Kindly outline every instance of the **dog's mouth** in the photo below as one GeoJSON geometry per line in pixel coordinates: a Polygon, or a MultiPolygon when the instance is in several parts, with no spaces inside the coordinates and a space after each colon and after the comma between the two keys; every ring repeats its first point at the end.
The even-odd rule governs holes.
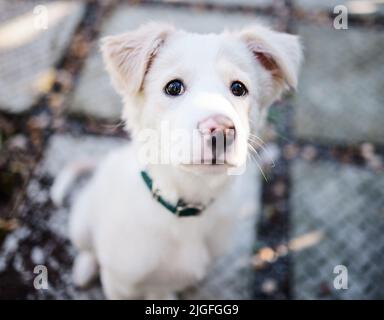
{"type": "Polygon", "coordinates": [[[189,170],[193,170],[194,169],[202,171],[217,171],[226,170],[226,169],[238,167],[238,166],[239,165],[234,162],[225,160],[226,161],[222,161],[216,158],[212,158],[208,159],[203,159],[200,161],[193,161],[190,163],[183,163],[181,166],[189,170]]]}
{"type": "Polygon", "coordinates": [[[220,163],[216,163],[212,160],[205,160],[201,162],[184,163],[181,165],[186,166],[200,166],[213,167],[217,167],[221,166],[226,167],[234,167],[238,166],[233,163],[228,162],[220,163]]]}
{"type": "Polygon", "coordinates": [[[235,157],[232,155],[224,155],[226,154],[216,156],[215,154],[211,154],[213,155],[210,157],[201,158],[196,160],[193,160],[189,163],[183,163],[184,165],[189,166],[193,166],[220,167],[218,166],[227,167],[236,167],[237,165],[235,157]]]}
{"type": "Polygon", "coordinates": [[[228,164],[196,164],[190,163],[192,164],[182,164],[181,167],[184,170],[190,172],[194,172],[200,174],[221,174],[225,173],[230,169],[235,167],[234,165],[228,164]]]}
{"type": "Polygon", "coordinates": [[[227,140],[224,135],[223,144],[218,143],[216,137],[212,137],[212,138],[209,142],[208,148],[204,149],[200,157],[196,159],[192,159],[191,163],[186,164],[188,165],[193,166],[205,166],[210,167],[214,166],[231,167],[236,167],[236,153],[235,149],[232,149],[227,146],[227,140]]]}

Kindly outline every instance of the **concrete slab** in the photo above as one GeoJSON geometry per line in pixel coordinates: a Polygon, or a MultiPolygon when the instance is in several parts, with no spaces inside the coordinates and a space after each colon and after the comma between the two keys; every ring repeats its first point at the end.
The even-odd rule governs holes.
{"type": "Polygon", "coordinates": [[[305,50],[305,60],[300,79],[299,89],[296,95],[294,120],[296,134],[301,138],[309,140],[346,142],[351,143],[362,141],[369,141],[379,143],[384,143],[384,115],[382,108],[384,101],[383,91],[384,87],[384,58],[381,45],[384,41],[384,33],[378,30],[353,27],[347,30],[336,30],[331,27],[322,27],[304,24],[298,24],[298,32],[302,38],[305,50]]]}
{"type": "MultiPolygon", "coordinates": [[[[162,21],[169,22],[188,30],[196,32],[219,32],[225,28],[237,28],[248,24],[255,23],[260,20],[266,22],[266,17],[258,17],[248,14],[218,12],[154,6],[147,5],[142,7],[136,6],[120,5],[112,14],[108,20],[102,27],[101,37],[106,35],[117,34],[135,28],[148,21],[162,21]]],[[[74,94],[74,98],[70,108],[73,113],[83,113],[101,118],[114,119],[119,118],[121,110],[121,102],[118,96],[111,87],[109,79],[102,62],[101,56],[96,45],[95,46],[93,52],[88,59],[74,94]]]]}
{"type": "Polygon", "coordinates": [[[320,1],[302,0],[294,0],[293,3],[295,7],[299,7],[305,9],[324,10],[329,9],[329,10],[333,9],[336,5],[346,5],[346,4],[351,1],[345,0],[324,0],[320,1]]]}
{"type": "Polygon", "coordinates": [[[92,159],[95,161],[101,160],[105,155],[105,154],[122,145],[125,141],[124,139],[120,139],[105,137],[85,136],[75,137],[70,135],[66,135],[55,135],[51,137],[41,164],[41,174],[55,177],[65,166],[74,161],[86,159],[92,159]]]}
{"type": "Polygon", "coordinates": [[[381,299],[384,295],[384,289],[382,285],[384,278],[383,268],[384,258],[382,253],[384,249],[384,174],[376,174],[367,170],[345,165],[343,166],[334,163],[324,162],[308,163],[297,159],[292,168],[291,227],[291,236],[295,243],[292,255],[293,273],[292,281],[294,298],[299,299],[381,299]],[[336,290],[333,285],[334,280],[337,275],[333,273],[336,265],[345,265],[348,270],[348,290],[336,290]]]}
{"type": "Polygon", "coordinates": [[[81,1],[52,1],[48,2],[22,1],[12,1],[0,0],[0,110],[5,110],[14,113],[25,111],[35,102],[41,90],[39,84],[51,75],[55,64],[60,58],[68,45],[72,35],[82,16],[85,6],[81,1]]]}
{"type": "Polygon", "coordinates": [[[181,3],[186,4],[184,3],[197,4],[195,3],[202,4],[211,4],[223,6],[231,5],[253,7],[264,7],[272,4],[274,2],[270,0],[239,0],[235,1],[231,0],[181,0],[154,0],[154,2],[163,3],[181,3]]]}
{"type": "Polygon", "coordinates": [[[345,6],[350,14],[360,15],[365,16],[375,14],[384,14],[384,5],[382,1],[378,0],[324,0],[320,1],[306,0],[294,0],[293,2],[296,7],[310,11],[316,10],[323,10],[333,12],[333,10],[336,6],[341,5],[345,6]]]}

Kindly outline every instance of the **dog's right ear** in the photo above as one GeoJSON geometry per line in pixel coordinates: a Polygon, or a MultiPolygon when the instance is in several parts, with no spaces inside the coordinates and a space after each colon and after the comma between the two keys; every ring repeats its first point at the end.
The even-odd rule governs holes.
{"type": "Polygon", "coordinates": [[[298,37],[287,33],[274,31],[266,27],[259,25],[255,25],[244,29],[239,33],[241,40],[246,42],[248,48],[252,53],[254,57],[272,76],[273,81],[271,90],[263,90],[263,96],[262,100],[263,105],[270,105],[276,99],[286,90],[291,88],[296,89],[298,81],[299,69],[302,59],[302,48],[298,37]]]}
{"type": "Polygon", "coordinates": [[[136,94],[142,89],[145,77],[150,67],[152,62],[158,51],[174,28],[168,24],[152,23],[148,23],[137,29],[120,35],[104,37],[101,41],[101,51],[108,71],[115,89],[122,95],[129,94],[136,94]]]}

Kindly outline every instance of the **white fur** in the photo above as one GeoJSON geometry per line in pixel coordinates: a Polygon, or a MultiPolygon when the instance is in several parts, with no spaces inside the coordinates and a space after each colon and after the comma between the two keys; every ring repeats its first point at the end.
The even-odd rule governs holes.
{"type": "Polygon", "coordinates": [[[301,57],[301,50],[296,36],[278,33],[262,27],[252,27],[242,31],[203,35],[177,31],[173,27],[162,24],[150,24],[125,34],[108,37],[102,43],[103,56],[115,87],[122,97],[124,105],[123,118],[133,134],[133,143],[110,154],[97,169],[89,184],[79,195],[72,208],[70,223],[70,237],[80,253],[76,262],[74,279],[78,285],[83,285],[94,276],[98,264],[105,295],[111,299],[154,297],[165,298],[204,278],[215,257],[225,252],[236,217],[236,208],[232,204],[238,177],[228,175],[226,170],[205,166],[186,166],[179,163],[165,165],[143,164],[137,158],[141,145],[138,136],[143,127],[159,131],[162,121],[167,121],[173,129],[193,130],[201,120],[214,114],[223,114],[235,123],[239,148],[234,156],[234,166],[242,166],[247,160],[247,140],[250,132],[256,133],[264,118],[268,105],[278,98],[286,86],[296,87],[298,68],[301,57]],[[154,200],[139,173],[145,167],[164,198],[175,203],[180,197],[188,202],[210,204],[199,217],[176,217],[154,200]],[[179,97],[167,97],[163,91],[164,84],[175,78],[182,78],[187,87],[185,93],[179,97]],[[250,93],[244,97],[234,97],[229,89],[230,82],[240,79],[247,87],[250,93]]]}
{"type": "Polygon", "coordinates": [[[63,169],[55,180],[55,182],[50,191],[50,196],[53,202],[57,206],[62,206],[66,195],[67,191],[70,187],[75,181],[77,177],[81,175],[94,170],[97,164],[91,160],[81,160],[83,161],[78,160],[78,161],[72,163],[63,169]]]}

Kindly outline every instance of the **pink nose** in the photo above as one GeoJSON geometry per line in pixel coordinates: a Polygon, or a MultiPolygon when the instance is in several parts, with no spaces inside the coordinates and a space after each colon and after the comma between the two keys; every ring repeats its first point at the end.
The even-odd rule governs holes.
{"type": "Polygon", "coordinates": [[[219,115],[214,115],[207,118],[198,123],[198,128],[203,138],[208,149],[212,151],[212,161],[216,163],[217,155],[221,155],[225,154],[228,147],[232,145],[235,139],[235,135],[236,135],[234,123],[228,117],[218,114],[219,115]]]}
{"type": "Polygon", "coordinates": [[[227,117],[223,115],[218,114],[209,117],[203,120],[198,123],[198,130],[204,135],[208,134],[209,135],[214,135],[218,133],[222,133],[226,134],[227,132],[232,131],[233,134],[235,130],[235,128],[234,123],[227,117]]]}

